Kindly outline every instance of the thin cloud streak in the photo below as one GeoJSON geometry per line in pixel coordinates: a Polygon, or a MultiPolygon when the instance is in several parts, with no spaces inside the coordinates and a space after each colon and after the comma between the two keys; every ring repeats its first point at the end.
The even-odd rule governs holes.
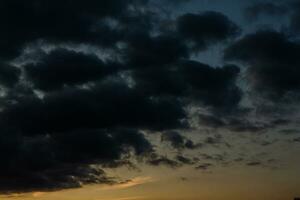
{"type": "Polygon", "coordinates": [[[129,180],[119,184],[109,186],[105,186],[101,187],[101,189],[106,190],[110,190],[125,189],[137,186],[142,185],[149,183],[155,182],[155,180],[151,177],[137,177],[130,180],[129,180]]]}

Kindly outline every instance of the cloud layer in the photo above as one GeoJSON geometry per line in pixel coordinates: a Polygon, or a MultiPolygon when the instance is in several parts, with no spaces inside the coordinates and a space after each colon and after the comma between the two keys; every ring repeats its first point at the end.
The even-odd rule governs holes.
{"type": "MultiPolygon", "coordinates": [[[[298,72],[300,46],[291,36],[275,30],[263,30],[247,35],[241,35],[242,29],[228,17],[219,12],[211,11],[200,13],[186,13],[166,19],[164,11],[154,7],[146,0],[84,0],[69,1],[53,0],[2,0],[0,4],[0,75],[1,96],[0,129],[0,155],[3,162],[0,167],[0,192],[20,192],[36,190],[57,190],[67,188],[79,187],[84,184],[99,183],[114,184],[118,181],[106,175],[102,167],[112,168],[127,165],[133,166],[131,160],[138,157],[140,161],[153,166],[165,165],[174,168],[184,164],[193,165],[197,160],[178,154],[174,160],[159,154],[146,135],[155,132],[162,132],[161,142],[166,142],[179,151],[200,149],[203,144],[191,140],[183,134],[194,126],[195,117],[191,115],[191,108],[204,110],[206,113],[197,113],[197,126],[206,126],[210,128],[222,128],[239,132],[260,130],[273,125],[275,121],[259,126],[250,120],[244,122],[253,109],[240,105],[245,98],[245,92],[239,82],[241,75],[245,76],[251,90],[267,101],[273,101],[277,97],[276,103],[284,101],[292,96],[293,101],[298,95],[300,87],[298,72]],[[225,62],[220,66],[213,66],[201,62],[196,56],[216,45],[225,46],[225,62]]],[[[257,17],[262,12],[269,14],[282,14],[281,9],[267,4],[254,7],[249,10],[257,17]]],[[[221,135],[204,139],[204,145],[217,145],[223,143],[221,135]]],[[[290,31],[296,33],[298,10],[291,15],[290,31]]],[[[212,167],[212,163],[205,163],[195,168],[205,170],[212,167]]],[[[179,1],[172,6],[182,5],[185,1],[179,1]]]]}

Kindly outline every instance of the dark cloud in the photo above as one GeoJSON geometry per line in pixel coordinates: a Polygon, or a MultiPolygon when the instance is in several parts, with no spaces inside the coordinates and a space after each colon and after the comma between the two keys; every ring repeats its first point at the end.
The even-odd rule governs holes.
{"type": "Polygon", "coordinates": [[[186,14],[178,18],[177,22],[178,30],[179,34],[183,36],[184,39],[190,42],[194,43],[194,47],[201,50],[206,49],[209,45],[225,41],[238,35],[240,31],[239,27],[227,17],[221,13],[215,12],[206,12],[201,14],[186,14]]]}
{"type": "Polygon", "coordinates": [[[213,164],[209,163],[206,163],[198,165],[195,169],[200,170],[207,170],[212,167],[213,167],[213,164]]]}
{"type": "Polygon", "coordinates": [[[251,84],[258,93],[273,100],[281,100],[289,94],[297,94],[300,88],[300,84],[298,76],[300,72],[298,67],[300,63],[299,57],[300,47],[298,43],[293,41],[282,33],[277,32],[270,30],[265,31],[259,31],[253,34],[248,35],[239,40],[227,49],[225,53],[225,58],[228,60],[240,61],[248,65],[249,64],[247,76],[251,84]]]}
{"type": "Polygon", "coordinates": [[[186,126],[184,122],[185,117],[185,113],[179,101],[168,98],[151,98],[143,95],[142,93],[123,84],[113,83],[109,83],[94,87],[93,89],[77,89],[73,90],[69,89],[47,95],[43,99],[33,98],[25,99],[20,103],[9,106],[0,115],[2,126],[14,127],[19,130],[25,135],[29,135],[46,134],[55,131],[63,131],[72,129],[89,128],[130,127],[138,127],[142,129],[159,130],[171,128],[178,128],[186,126]]]}
{"type": "Polygon", "coordinates": [[[157,37],[150,37],[149,35],[141,34],[132,34],[127,39],[128,44],[128,48],[125,48],[125,59],[131,67],[133,66],[144,69],[146,67],[160,68],[165,65],[170,64],[177,62],[180,58],[184,58],[188,57],[188,51],[184,43],[181,42],[178,38],[171,35],[161,35],[157,37]]]}
{"type": "Polygon", "coordinates": [[[260,162],[251,162],[247,163],[247,166],[261,166],[263,164],[260,162]]]}
{"type": "Polygon", "coordinates": [[[199,104],[200,103],[218,110],[222,110],[223,109],[228,111],[236,108],[241,99],[242,92],[236,84],[236,80],[239,74],[239,68],[234,65],[228,65],[221,67],[214,68],[208,65],[194,61],[183,60],[176,65],[175,66],[162,69],[150,69],[136,72],[134,76],[137,82],[137,87],[146,92],[152,95],[170,95],[184,98],[199,104]]]}
{"type": "Polygon", "coordinates": [[[292,32],[293,33],[297,36],[300,32],[300,3],[298,1],[294,0],[293,1],[289,1],[288,5],[291,12],[290,18],[290,22],[289,27],[292,32]]]}
{"type": "Polygon", "coordinates": [[[236,86],[235,82],[237,77],[239,73],[239,67],[232,65],[225,66],[221,68],[213,68],[201,63],[190,61],[183,63],[183,68],[181,73],[185,76],[188,83],[190,83],[190,87],[194,90],[191,92],[196,98],[198,97],[204,104],[213,106],[217,108],[222,107],[227,109],[231,109],[232,107],[236,107],[239,102],[241,98],[241,93],[240,89],[236,86]]]}
{"type": "MultiPolygon", "coordinates": [[[[233,122],[223,121],[226,115],[237,112],[243,93],[236,83],[241,71],[237,65],[211,66],[191,59],[195,51],[204,50],[212,45],[228,41],[238,35],[240,31],[237,25],[224,15],[216,12],[207,12],[199,14],[184,14],[175,19],[174,24],[164,29],[160,13],[148,5],[146,0],[88,0],[84,1],[34,0],[23,1],[17,0],[2,0],[0,4],[0,22],[1,26],[0,39],[0,83],[3,88],[0,99],[0,157],[4,161],[0,167],[0,192],[25,192],[34,190],[43,191],[79,187],[85,184],[101,183],[114,184],[117,180],[106,175],[102,168],[115,168],[123,166],[135,169],[134,158],[153,166],[164,165],[173,168],[193,164],[198,161],[180,154],[173,158],[159,155],[143,132],[162,132],[162,141],[169,142],[173,148],[194,150],[202,145],[187,138],[184,133],[190,126],[188,108],[192,106],[205,108],[215,119],[206,119],[205,123],[213,127],[231,126],[233,122]],[[214,114],[222,116],[219,120],[214,114]]],[[[204,142],[209,145],[222,143],[220,136],[206,138],[204,142]]],[[[216,163],[224,160],[224,155],[207,155],[206,159],[216,163]]],[[[213,165],[208,163],[198,166],[198,169],[207,169],[213,165]]],[[[298,46],[289,40],[286,43],[293,47],[298,46]]],[[[293,62],[295,55],[290,55],[293,62]]]]}
{"type": "Polygon", "coordinates": [[[252,122],[245,120],[233,119],[229,122],[228,127],[229,129],[238,132],[257,132],[265,130],[268,128],[274,127],[271,125],[266,124],[257,122],[252,122]]]}
{"type": "Polygon", "coordinates": [[[287,135],[294,135],[299,133],[300,131],[297,129],[282,129],[284,130],[280,130],[279,132],[284,134],[287,135]]]}
{"type": "Polygon", "coordinates": [[[187,140],[185,144],[185,147],[188,149],[195,149],[203,147],[202,146],[202,144],[200,143],[194,144],[194,142],[190,140],[187,140]]]}
{"type": "MultiPolygon", "coordinates": [[[[151,98],[136,90],[118,82],[110,82],[97,85],[89,89],[67,89],[47,94],[41,99],[32,95],[26,95],[8,103],[1,113],[1,153],[1,157],[6,160],[6,164],[1,166],[1,177],[4,177],[0,186],[0,190],[7,191],[47,190],[77,187],[81,184],[108,182],[105,175],[97,177],[94,171],[88,171],[90,164],[104,165],[102,167],[129,166],[125,162],[132,151],[138,156],[145,157],[153,151],[152,145],[137,129],[160,130],[184,127],[185,112],[180,102],[171,98],[151,98]],[[80,167],[80,171],[72,171],[78,167],[80,167]],[[69,167],[64,168],[69,165],[72,170],[68,171],[69,167]]],[[[157,163],[166,163],[164,160],[157,163]]]]}
{"type": "Polygon", "coordinates": [[[176,157],[176,161],[177,160],[182,163],[184,164],[191,165],[195,164],[195,161],[194,160],[187,157],[181,155],[177,155],[176,157]]]}
{"type": "Polygon", "coordinates": [[[259,144],[262,146],[268,146],[272,145],[278,141],[263,141],[259,144]]]}
{"type": "Polygon", "coordinates": [[[170,142],[173,148],[178,149],[185,149],[183,148],[190,149],[194,149],[198,147],[201,147],[201,144],[196,144],[192,141],[183,136],[180,133],[173,131],[169,132],[167,132],[163,133],[161,137],[161,141],[165,141],[170,142]]]}
{"type": "Polygon", "coordinates": [[[287,18],[289,23],[285,23],[282,28],[284,29],[286,33],[290,34],[291,36],[298,37],[298,36],[300,29],[300,5],[299,1],[295,0],[286,0],[284,1],[275,1],[259,2],[252,5],[246,8],[245,13],[246,17],[249,19],[256,19],[260,17],[269,16],[274,18],[275,17],[287,18]]]}
{"type": "Polygon", "coordinates": [[[244,158],[237,158],[233,160],[236,162],[241,162],[245,160],[244,158]]]}
{"type": "Polygon", "coordinates": [[[298,142],[296,143],[300,142],[300,136],[299,138],[295,138],[294,137],[293,142],[298,142]]]}
{"type": "Polygon", "coordinates": [[[216,135],[212,137],[211,136],[206,138],[204,142],[207,144],[212,145],[217,145],[221,143],[222,143],[222,136],[220,135],[216,135]]]}
{"type": "Polygon", "coordinates": [[[25,45],[37,39],[42,39],[50,41],[71,42],[81,43],[84,42],[94,42],[107,45],[114,41],[116,35],[115,31],[111,30],[108,25],[99,21],[107,17],[116,18],[126,12],[127,8],[134,0],[126,0],[122,1],[116,0],[110,0],[98,1],[94,0],[82,1],[71,1],[47,0],[42,2],[35,0],[26,1],[10,0],[5,0],[1,2],[0,19],[2,30],[0,35],[1,41],[0,57],[5,58],[12,58],[20,54],[25,45]],[[109,37],[105,35],[109,33],[109,37]]]}
{"type": "Polygon", "coordinates": [[[242,165],[252,167],[256,167],[274,169],[280,167],[280,163],[278,163],[276,159],[270,158],[268,153],[263,152],[255,155],[252,155],[248,153],[246,154],[241,154],[237,157],[232,157],[233,153],[229,154],[225,152],[224,152],[220,154],[208,154],[206,153],[200,154],[200,161],[205,162],[200,164],[196,165],[195,169],[204,170],[208,170],[213,167],[216,166],[226,167],[231,166],[242,165]]]}
{"type": "Polygon", "coordinates": [[[185,177],[180,177],[180,180],[185,182],[186,181],[190,180],[189,179],[185,177]]]}
{"type": "Polygon", "coordinates": [[[7,87],[11,87],[13,86],[19,81],[21,73],[21,70],[9,64],[0,61],[0,84],[7,87]]]}
{"type": "Polygon", "coordinates": [[[106,184],[114,184],[118,182],[105,174],[103,170],[89,168],[88,166],[64,166],[64,168],[54,169],[51,171],[45,171],[37,173],[35,172],[9,172],[5,174],[1,174],[1,179],[0,183],[1,189],[1,193],[25,192],[36,191],[50,191],[64,189],[80,187],[84,184],[93,184],[97,183],[106,184]]]}
{"type": "Polygon", "coordinates": [[[232,131],[239,132],[257,132],[262,131],[276,127],[289,124],[290,120],[280,119],[270,120],[264,121],[266,122],[260,121],[255,121],[251,120],[247,114],[243,113],[242,115],[235,112],[234,115],[226,116],[205,115],[201,114],[198,116],[200,125],[202,125],[213,128],[227,129],[232,131]]]}
{"type": "Polygon", "coordinates": [[[33,82],[35,87],[39,89],[46,90],[58,89],[63,87],[64,85],[73,86],[71,85],[82,84],[91,81],[98,80],[118,70],[118,65],[113,63],[105,63],[94,55],[87,55],[80,53],[63,49],[57,49],[44,56],[41,60],[36,63],[29,64],[24,67],[26,72],[27,78],[33,82]]]}
{"type": "Polygon", "coordinates": [[[175,148],[180,148],[184,147],[185,139],[185,138],[178,133],[176,132],[166,132],[168,133],[164,133],[161,137],[161,141],[167,141],[171,142],[171,145],[175,148]]]}
{"type": "Polygon", "coordinates": [[[199,115],[199,121],[201,125],[204,125],[210,127],[217,128],[224,127],[226,124],[222,118],[223,117],[219,117],[212,115],[201,115],[203,114],[199,115]]]}
{"type": "Polygon", "coordinates": [[[92,164],[109,165],[110,163],[117,162],[122,159],[122,155],[128,154],[132,150],[137,155],[144,155],[153,151],[152,146],[141,133],[134,130],[127,130],[122,129],[110,131],[96,130],[82,130],[66,132],[59,132],[48,135],[40,136],[32,138],[22,136],[19,134],[11,132],[7,132],[5,136],[2,132],[0,140],[1,146],[1,157],[7,161],[0,166],[1,172],[0,190],[8,192],[38,190],[48,190],[68,188],[79,187],[83,184],[94,183],[114,183],[115,180],[108,178],[102,170],[97,168],[93,168],[88,165],[92,164]]]}
{"type": "Polygon", "coordinates": [[[182,164],[174,160],[172,160],[168,158],[165,156],[160,156],[153,154],[149,160],[148,159],[148,164],[149,164],[153,166],[162,166],[160,165],[172,168],[177,168],[181,166],[182,164]]]}
{"type": "Polygon", "coordinates": [[[105,163],[101,164],[101,167],[105,168],[114,169],[121,167],[125,167],[130,170],[141,171],[141,169],[135,164],[129,160],[123,159],[122,160],[112,161],[108,163],[105,163]]]}
{"type": "Polygon", "coordinates": [[[259,17],[264,16],[270,16],[274,17],[279,16],[283,16],[287,14],[289,10],[287,5],[283,4],[280,4],[272,2],[259,2],[261,3],[257,3],[246,8],[245,13],[246,18],[253,20],[257,20],[259,17]]]}
{"type": "Polygon", "coordinates": [[[221,154],[212,154],[212,155],[204,153],[205,154],[201,154],[202,159],[210,161],[218,162],[222,162],[226,160],[226,155],[224,154],[225,155],[221,154]]]}

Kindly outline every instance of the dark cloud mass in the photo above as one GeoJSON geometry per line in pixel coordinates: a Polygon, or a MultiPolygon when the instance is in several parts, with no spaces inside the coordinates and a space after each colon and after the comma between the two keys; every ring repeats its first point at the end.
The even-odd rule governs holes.
{"type": "Polygon", "coordinates": [[[264,15],[269,16],[275,17],[278,16],[283,16],[288,13],[288,6],[284,4],[281,4],[269,2],[259,2],[261,3],[257,3],[246,8],[245,14],[246,18],[251,19],[257,20],[260,17],[264,15]]]}
{"type": "Polygon", "coordinates": [[[197,49],[206,49],[208,45],[210,45],[219,42],[225,41],[238,35],[240,30],[236,24],[229,20],[226,16],[221,13],[215,12],[206,12],[202,14],[186,14],[178,18],[178,30],[181,35],[187,40],[194,43],[194,47],[197,49]]]}
{"type": "Polygon", "coordinates": [[[290,27],[289,27],[293,33],[294,32],[297,36],[300,32],[300,3],[298,1],[294,0],[295,1],[290,1],[289,4],[291,12],[292,12],[290,18],[290,27]]]}
{"type": "Polygon", "coordinates": [[[202,144],[196,144],[192,141],[186,138],[179,133],[178,132],[170,131],[172,132],[167,132],[163,133],[161,137],[161,141],[166,142],[170,142],[171,146],[176,149],[195,149],[202,146],[200,145],[202,144]]]}
{"type": "Polygon", "coordinates": [[[151,37],[150,35],[143,33],[136,33],[132,35],[129,35],[126,39],[128,46],[125,50],[125,59],[131,67],[135,67],[143,69],[149,67],[159,67],[176,62],[181,58],[185,58],[188,57],[188,52],[187,48],[183,42],[178,38],[170,34],[162,35],[155,37],[151,37]]]}
{"type": "Polygon", "coordinates": [[[300,5],[299,1],[295,0],[285,0],[283,1],[279,0],[277,1],[263,1],[257,2],[247,7],[246,8],[244,14],[247,19],[260,21],[258,20],[260,19],[264,19],[264,17],[269,17],[279,19],[283,19],[287,18],[287,22],[286,23],[282,25],[282,29],[287,33],[296,37],[298,37],[300,29],[300,5]]]}
{"type": "Polygon", "coordinates": [[[236,84],[236,80],[239,74],[239,68],[234,65],[228,65],[221,67],[214,68],[208,65],[196,61],[182,60],[173,66],[160,69],[153,68],[135,72],[134,76],[137,81],[137,87],[146,92],[152,95],[167,95],[179,97],[186,99],[198,104],[203,104],[217,110],[225,110],[229,111],[238,106],[239,101],[241,100],[242,92],[236,84]]]}
{"type": "Polygon", "coordinates": [[[169,98],[161,98],[155,99],[145,96],[141,92],[118,83],[109,83],[94,87],[93,89],[68,89],[46,95],[43,99],[35,98],[29,98],[9,106],[2,112],[0,116],[3,126],[10,126],[20,130],[24,135],[34,135],[45,134],[58,131],[65,131],[84,128],[101,128],[124,127],[137,127],[142,129],[161,130],[171,128],[178,128],[186,126],[184,122],[185,113],[180,102],[169,98]]]}
{"type": "Polygon", "coordinates": [[[78,187],[82,184],[95,183],[113,183],[117,180],[107,177],[101,169],[89,166],[90,162],[97,163],[108,164],[115,160],[116,161],[122,159],[122,155],[129,153],[128,147],[132,147],[134,151],[138,156],[152,151],[152,147],[142,134],[134,130],[123,130],[121,129],[110,132],[99,130],[88,130],[80,129],[69,132],[58,132],[33,138],[28,137],[17,134],[8,131],[2,132],[0,140],[1,148],[1,157],[6,161],[1,166],[1,179],[0,184],[1,188],[0,192],[28,191],[33,190],[51,190],[67,188],[78,187]]]}
{"type": "Polygon", "coordinates": [[[26,73],[28,77],[34,84],[36,88],[44,90],[50,90],[62,88],[64,85],[73,86],[71,85],[82,84],[91,81],[100,79],[108,75],[113,72],[118,70],[117,64],[109,63],[105,63],[94,55],[85,55],[81,53],[77,53],[73,51],[69,51],[62,49],[58,49],[45,56],[39,61],[35,63],[24,66],[26,73]]]}
{"type": "Polygon", "coordinates": [[[181,163],[177,162],[177,161],[170,159],[164,156],[160,156],[160,157],[156,155],[152,155],[148,162],[148,164],[155,166],[164,166],[169,167],[175,169],[173,168],[177,168],[181,166],[181,163]]]}
{"type": "Polygon", "coordinates": [[[205,164],[201,164],[195,168],[198,170],[204,170],[205,171],[214,166],[210,163],[203,163],[205,164]]]}
{"type": "MultiPolygon", "coordinates": [[[[243,30],[224,13],[212,11],[192,13],[188,11],[168,15],[163,8],[157,8],[156,3],[174,10],[190,0],[166,1],[160,4],[149,0],[1,0],[0,5],[0,148],[0,193],[6,193],[55,190],[78,187],[86,184],[101,183],[113,184],[119,181],[113,177],[108,177],[103,169],[122,167],[136,168],[133,161],[138,161],[153,166],[165,166],[176,168],[185,165],[194,165],[198,161],[184,154],[187,150],[191,152],[205,145],[215,147],[226,143],[222,136],[218,134],[203,140],[204,144],[196,142],[186,134],[197,126],[244,131],[254,131],[270,127],[279,121],[272,121],[270,125],[248,123],[247,116],[242,114],[241,103],[245,97],[244,88],[239,84],[242,72],[241,68],[246,67],[247,84],[251,84],[251,90],[266,97],[297,96],[300,88],[299,72],[300,44],[288,34],[274,31],[258,31],[235,40],[243,30]],[[239,62],[241,66],[222,62],[216,67],[201,61],[204,52],[217,44],[224,55],[226,62],[239,62]],[[161,135],[161,144],[169,144],[178,156],[162,155],[148,136],[157,132],[161,135]],[[192,110],[202,110],[206,115],[193,114],[192,110]]],[[[280,12],[276,6],[269,9],[257,7],[256,15],[267,9],[270,14],[280,12]]],[[[297,27],[297,10],[291,17],[291,27],[297,27]]],[[[215,165],[208,163],[204,163],[195,169],[207,170],[215,165]]],[[[205,158],[212,161],[224,160],[222,156],[205,158]]]]}
{"type": "Polygon", "coordinates": [[[19,77],[21,73],[21,70],[9,64],[4,62],[0,62],[0,84],[4,85],[2,86],[10,87],[14,86],[19,80],[19,77]]]}
{"type": "Polygon", "coordinates": [[[248,65],[249,65],[248,72],[249,80],[250,82],[258,92],[269,97],[283,97],[290,92],[298,92],[300,88],[299,76],[299,56],[300,48],[299,44],[291,39],[283,33],[270,30],[260,31],[253,34],[248,35],[238,41],[226,50],[225,57],[228,60],[233,60],[240,61],[248,65]]]}
{"type": "Polygon", "coordinates": [[[41,1],[37,0],[23,1],[14,0],[10,1],[1,1],[0,10],[0,14],[2,29],[0,36],[2,39],[0,53],[2,58],[12,58],[20,54],[26,44],[34,40],[41,39],[62,42],[95,42],[106,43],[109,41],[101,40],[101,32],[110,33],[110,30],[100,30],[106,28],[105,23],[97,27],[98,21],[106,17],[117,17],[123,14],[132,1],[128,0],[121,1],[117,0],[110,0],[98,1],[94,0],[82,1],[67,1],[51,0],[41,1]]]}

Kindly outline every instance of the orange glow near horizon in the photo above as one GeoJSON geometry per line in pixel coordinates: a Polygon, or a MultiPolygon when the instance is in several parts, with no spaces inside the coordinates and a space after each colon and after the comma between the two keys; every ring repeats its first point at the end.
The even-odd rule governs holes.
{"type": "Polygon", "coordinates": [[[129,181],[115,185],[96,185],[88,186],[78,189],[73,189],[54,192],[36,192],[20,195],[2,196],[0,199],[23,200],[241,200],[256,200],[269,199],[280,200],[293,199],[297,194],[299,187],[300,181],[296,178],[300,176],[287,172],[291,170],[284,170],[272,171],[265,169],[245,169],[236,167],[231,169],[219,169],[212,173],[208,173],[200,172],[196,174],[193,170],[187,168],[176,170],[165,169],[148,171],[151,176],[138,176],[133,178],[129,181]],[[184,174],[188,179],[183,181],[178,178],[184,174]]]}

